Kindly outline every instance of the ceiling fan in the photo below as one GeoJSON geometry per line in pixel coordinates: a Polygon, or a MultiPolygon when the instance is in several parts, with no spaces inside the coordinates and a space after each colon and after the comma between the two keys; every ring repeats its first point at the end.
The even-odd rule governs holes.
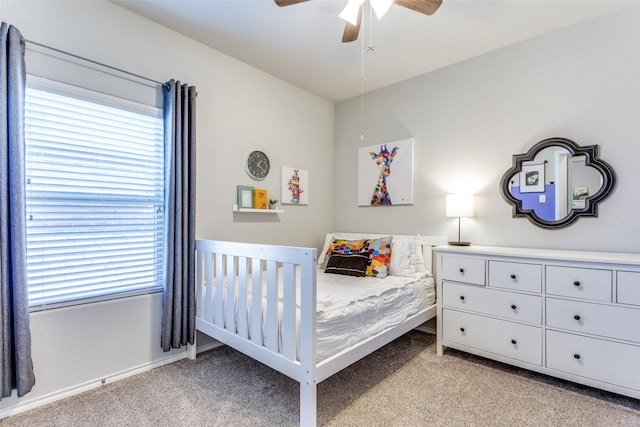
{"type": "MultiPolygon", "coordinates": [[[[390,6],[394,3],[423,14],[431,15],[442,5],[442,0],[369,0],[371,5],[379,19],[386,13],[390,6]]],[[[347,21],[344,30],[342,40],[343,43],[355,41],[358,37],[362,18],[362,13],[363,5],[366,0],[348,0],[347,5],[339,16],[347,21]]],[[[274,0],[278,6],[283,7],[292,5],[308,1],[309,0],[274,0]]]]}

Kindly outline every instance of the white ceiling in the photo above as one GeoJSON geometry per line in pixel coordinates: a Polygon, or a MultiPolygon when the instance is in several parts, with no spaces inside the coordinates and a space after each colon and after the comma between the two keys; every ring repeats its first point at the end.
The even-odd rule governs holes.
{"type": "Polygon", "coordinates": [[[336,102],[359,95],[363,84],[366,92],[405,80],[490,51],[635,4],[640,0],[445,0],[435,15],[427,16],[394,4],[381,21],[371,20],[367,11],[358,41],[347,44],[340,42],[345,23],[338,16],[347,0],[316,0],[281,8],[271,0],[110,0],[114,3],[315,94],[336,102]],[[375,46],[373,51],[366,51],[370,43],[375,46]]]}

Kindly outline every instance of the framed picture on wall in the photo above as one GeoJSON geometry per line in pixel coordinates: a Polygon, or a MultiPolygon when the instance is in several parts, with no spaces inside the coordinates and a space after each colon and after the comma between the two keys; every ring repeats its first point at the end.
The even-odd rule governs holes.
{"type": "Polygon", "coordinates": [[[358,206],[404,205],[413,204],[414,182],[414,138],[358,148],[358,180],[357,184],[358,196],[358,206]]]}
{"type": "Polygon", "coordinates": [[[539,192],[541,193],[545,191],[545,166],[544,162],[539,164],[523,165],[520,174],[520,193],[526,193],[539,192]]]}
{"type": "Polygon", "coordinates": [[[309,174],[308,170],[282,166],[281,185],[281,204],[304,205],[308,205],[309,201],[309,174]]]}
{"type": "Polygon", "coordinates": [[[245,186],[237,185],[237,200],[238,208],[243,209],[250,209],[254,208],[254,202],[253,193],[254,187],[249,186],[245,186]]]}

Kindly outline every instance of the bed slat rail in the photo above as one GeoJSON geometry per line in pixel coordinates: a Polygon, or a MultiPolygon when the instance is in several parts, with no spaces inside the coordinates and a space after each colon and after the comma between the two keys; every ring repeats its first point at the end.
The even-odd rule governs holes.
{"type": "Polygon", "coordinates": [[[274,353],[278,353],[278,320],[277,316],[278,308],[278,296],[279,292],[277,280],[277,268],[276,263],[272,261],[268,261],[266,274],[267,276],[267,287],[266,310],[266,337],[265,344],[268,349],[274,353]]]}
{"type": "Polygon", "coordinates": [[[239,288],[237,304],[238,316],[237,331],[238,335],[244,339],[249,339],[248,310],[248,303],[249,287],[247,281],[248,277],[247,276],[247,260],[244,256],[238,259],[238,286],[239,288]]]}
{"type": "Polygon", "coordinates": [[[291,264],[285,264],[283,268],[283,282],[284,286],[283,293],[283,306],[282,323],[281,327],[282,331],[282,353],[287,359],[295,360],[297,356],[296,351],[296,339],[297,335],[296,330],[296,298],[295,275],[295,267],[291,264]]]}
{"type": "Polygon", "coordinates": [[[201,240],[196,240],[196,320],[198,329],[301,382],[315,373],[315,339],[316,301],[315,276],[316,250],[312,248],[287,247],[201,240]],[[296,275],[296,269],[300,269],[300,276],[296,275]]]}
{"type": "MultiPolygon", "coordinates": [[[[261,346],[263,342],[262,327],[262,322],[261,303],[262,297],[261,276],[257,274],[252,276],[252,297],[251,312],[251,330],[256,332],[251,335],[251,341],[256,345],[261,346]]],[[[251,258],[252,271],[260,271],[261,267],[261,260],[257,258],[251,258]]]]}

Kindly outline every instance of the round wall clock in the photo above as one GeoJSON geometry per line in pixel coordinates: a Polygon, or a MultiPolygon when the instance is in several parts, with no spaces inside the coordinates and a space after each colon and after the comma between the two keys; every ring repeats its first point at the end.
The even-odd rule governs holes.
{"type": "Polygon", "coordinates": [[[246,158],[245,164],[248,175],[257,180],[261,180],[265,178],[268,174],[270,169],[270,161],[267,155],[263,152],[258,150],[254,150],[249,153],[246,158]]]}

